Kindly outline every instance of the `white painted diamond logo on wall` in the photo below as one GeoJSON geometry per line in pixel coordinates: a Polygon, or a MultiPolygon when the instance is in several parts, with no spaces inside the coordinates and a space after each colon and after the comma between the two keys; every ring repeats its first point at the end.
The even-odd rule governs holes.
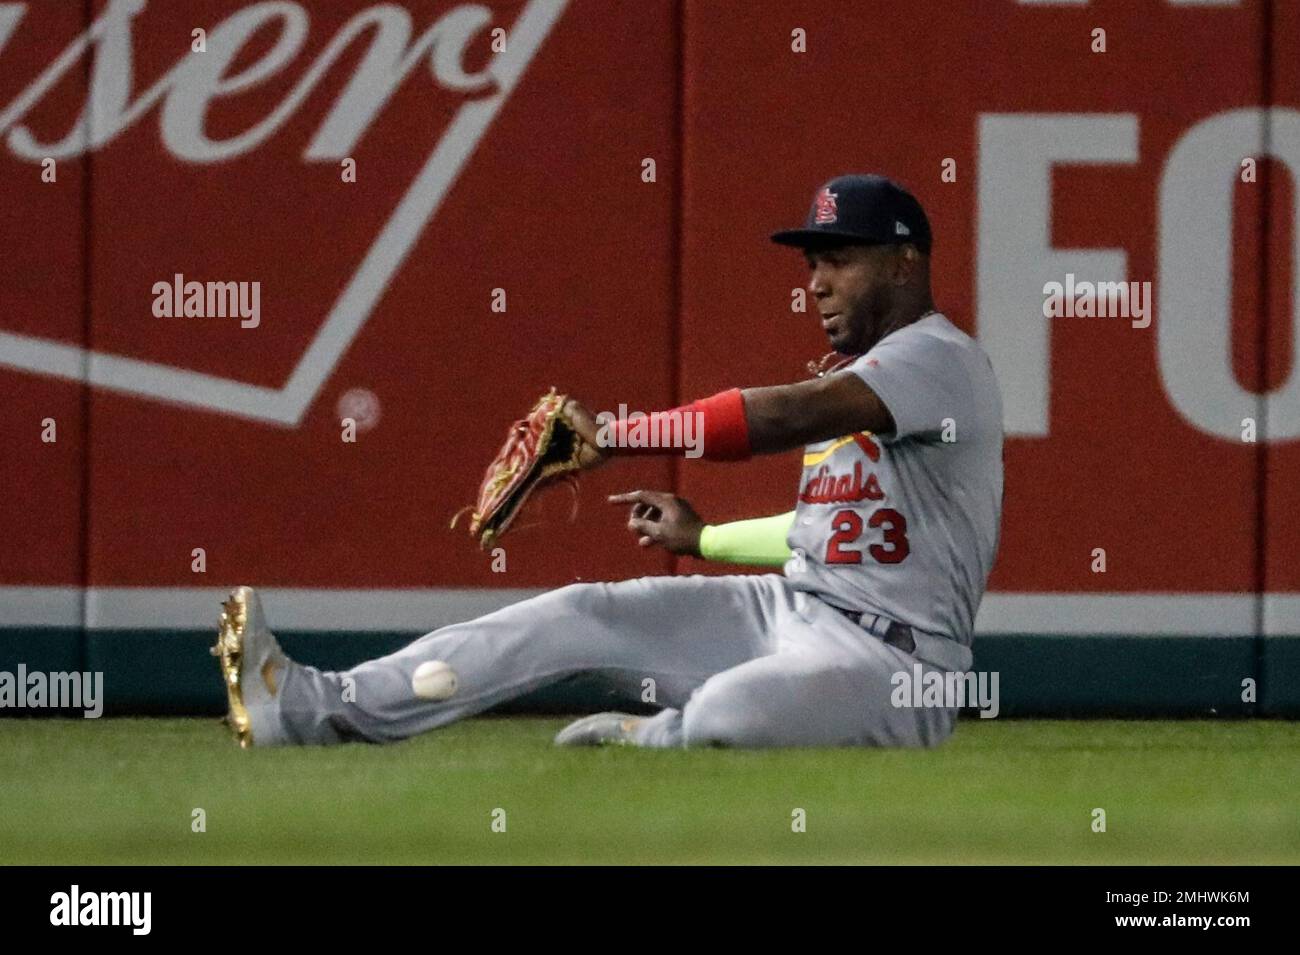
{"type": "MultiPolygon", "coordinates": [[[[361,137],[395,87],[425,54],[440,85],[456,92],[481,94],[463,104],[388,218],[282,387],[274,388],[89,349],[36,336],[0,331],[0,365],[87,383],[95,387],[296,427],[362,326],[564,10],[568,0],[529,0],[510,30],[507,45],[477,74],[464,74],[459,61],[467,43],[491,22],[483,7],[469,4],[452,8],[412,43],[374,45],[303,153],[306,161],[340,161],[361,137]],[[387,54],[392,63],[370,62],[387,54]]],[[[197,63],[230,63],[269,17],[281,17],[291,56],[307,32],[307,13],[296,3],[256,4],[234,13],[208,31],[207,52],[190,52],[132,103],[131,19],[145,9],[146,0],[110,0],[102,15],[0,112],[0,133],[13,155],[39,165],[46,157],[69,158],[104,147],[163,99],[202,103],[213,90],[191,88],[204,81],[197,63]],[[75,69],[94,46],[89,98],[96,106],[59,144],[37,144],[28,127],[16,125],[62,79],[75,69]]],[[[238,137],[215,142],[178,118],[183,110],[160,110],[162,146],[180,162],[205,163],[249,152],[270,137],[313,90],[341,46],[370,25],[386,40],[410,38],[410,15],[399,6],[379,5],[357,12],[270,118],[238,137]]],[[[26,13],[26,4],[0,4],[0,53],[26,13]]]]}

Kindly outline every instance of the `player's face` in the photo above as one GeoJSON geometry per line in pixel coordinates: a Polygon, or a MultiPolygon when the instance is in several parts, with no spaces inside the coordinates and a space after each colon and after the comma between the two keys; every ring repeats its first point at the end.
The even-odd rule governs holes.
{"type": "Polygon", "coordinates": [[[806,250],[805,255],[810,271],[809,286],[831,348],[839,352],[848,354],[865,352],[880,339],[893,304],[895,291],[893,262],[894,248],[884,246],[844,245],[840,246],[806,250]]]}

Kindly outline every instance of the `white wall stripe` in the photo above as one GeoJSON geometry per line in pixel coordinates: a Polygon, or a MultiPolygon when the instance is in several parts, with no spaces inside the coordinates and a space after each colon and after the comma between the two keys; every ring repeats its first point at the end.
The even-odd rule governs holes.
{"type": "Polygon", "coordinates": [[[76,588],[0,586],[0,628],[41,626],[58,627],[76,627],[82,624],[82,589],[76,588]]]}
{"type": "Polygon", "coordinates": [[[1288,593],[1266,593],[1264,601],[1264,626],[1263,630],[1266,635],[1300,635],[1300,594],[1288,593]]]}
{"type": "MultiPolygon", "coordinates": [[[[1249,593],[1188,594],[1144,593],[1140,594],[994,593],[986,595],[977,618],[977,632],[1074,634],[1107,633],[1154,635],[1236,635],[1253,633],[1256,625],[1257,596],[1249,593]]],[[[1300,622],[1292,612],[1290,633],[1300,633],[1300,622]]],[[[1285,615],[1279,615],[1279,622],[1285,622],[1285,615]]]]}
{"type": "MultiPolygon", "coordinates": [[[[985,597],[977,622],[977,633],[1200,635],[1248,634],[1254,631],[1257,598],[1252,594],[1089,594],[992,592],[985,597]]],[[[259,588],[271,626],[287,630],[330,631],[425,631],[477,616],[544,591],[533,589],[476,589],[334,590],[259,588]]],[[[163,629],[202,630],[214,626],[226,588],[90,588],[86,599],[86,624],[89,629],[163,629]]],[[[83,590],[79,588],[0,586],[0,627],[80,627],[83,590]]],[[[1271,593],[1265,599],[1265,634],[1300,635],[1300,593],[1271,593]]]]}

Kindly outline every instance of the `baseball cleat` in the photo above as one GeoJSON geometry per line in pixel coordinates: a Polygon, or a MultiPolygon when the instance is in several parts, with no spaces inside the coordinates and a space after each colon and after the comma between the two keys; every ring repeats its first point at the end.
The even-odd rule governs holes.
{"type": "Polygon", "coordinates": [[[641,719],[625,713],[615,712],[604,712],[582,718],[565,727],[555,738],[554,743],[561,746],[594,746],[610,744],[626,745],[634,743],[633,734],[641,719]]]}
{"type": "Polygon", "coordinates": [[[252,588],[240,586],[236,588],[222,605],[217,643],[210,651],[219,661],[228,700],[228,712],[225,719],[241,748],[272,745],[282,741],[277,710],[279,682],[289,661],[266,624],[259,598],[252,588]]]}

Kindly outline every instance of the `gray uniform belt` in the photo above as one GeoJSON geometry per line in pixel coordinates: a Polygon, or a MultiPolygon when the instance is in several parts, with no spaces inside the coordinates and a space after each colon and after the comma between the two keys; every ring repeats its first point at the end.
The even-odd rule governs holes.
{"type": "Polygon", "coordinates": [[[914,634],[910,627],[891,620],[881,615],[868,612],[853,611],[828,603],[831,608],[837,611],[888,645],[893,646],[909,654],[915,653],[916,645],[914,634]]]}
{"type": "Polygon", "coordinates": [[[882,615],[869,612],[852,611],[822,600],[828,606],[885,643],[928,663],[946,670],[965,671],[971,667],[971,654],[968,648],[949,638],[923,634],[917,639],[918,635],[911,627],[892,620],[882,615]]]}

